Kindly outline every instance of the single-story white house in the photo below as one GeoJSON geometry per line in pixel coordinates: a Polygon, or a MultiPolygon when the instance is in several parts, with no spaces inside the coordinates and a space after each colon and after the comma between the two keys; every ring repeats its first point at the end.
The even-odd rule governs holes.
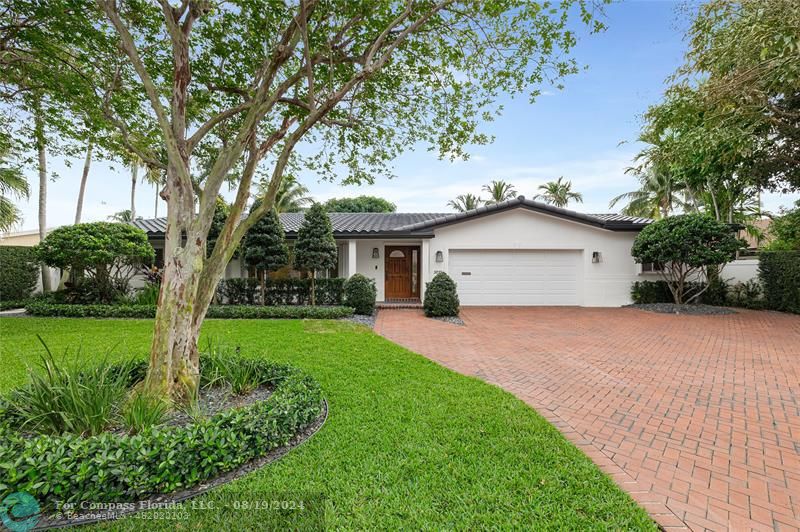
{"type": "MultiPolygon", "coordinates": [[[[462,305],[513,306],[552,305],[590,306],[618,306],[630,303],[631,284],[638,280],[659,278],[636,263],[630,253],[636,234],[652,220],[613,214],[584,214],[519,197],[462,213],[330,213],[333,232],[339,248],[338,267],[329,274],[344,277],[359,273],[376,280],[378,302],[414,303],[423,297],[426,283],[438,272],[446,272],[455,280],[462,305]]],[[[159,258],[163,259],[163,241],[166,218],[139,220],[133,223],[147,232],[159,258]]],[[[303,213],[280,214],[288,241],[295,239],[303,219],[303,213]]],[[[225,278],[246,277],[248,273],[237,258],[228,265],[225,278]]]]}

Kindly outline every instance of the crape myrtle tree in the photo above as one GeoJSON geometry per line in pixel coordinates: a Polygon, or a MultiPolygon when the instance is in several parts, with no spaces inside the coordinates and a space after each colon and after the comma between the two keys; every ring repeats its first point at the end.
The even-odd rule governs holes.
{"type": "Polygon", "coordinates": [[[577,39],[572,17],[589,32],[603,29],[592,0],[563,1],[556,6],[521,0],[458,1],[454,0],[330,0],[264,1],[239,0],[223,3],[194,0],[52,0],[44,7],[31,0],[9,0],[13,19],[27,16],[15,11],[37,11],[36,31],[47,35],[46,46],[33,47],[32,53],[56,57],[76,73],[102,71],[107,85],[88,87],[73,96],[77,105],[92,102],[115,127],[125,146],[167,177],[161,195],[167,205],[165,267],[145,387],[178,399],[191,399],[196,393],[199,375],[197,336],[223,270],[246,232],[271,209],[285,172],[302,167],[329,179],[340,178],[349,183],[372,182],[374,175],[388,175],[388,163],[406,148],[426,145],[443,157],[465,157],[465,145],[490,142],[478,125],[495,117],[500,94],[537,96],[542,84],[559,86],[563,77],[578,70],[576,62],[568,56],[577,39]],[[210,255],[206,258],[206,242],[219,189],[226,182],[236,190],[230,213],[210,255]],[[257,170],[269,177],[258,207],[243,217],[257,170]],[[142,142],[154,131],[159,143],[142,142]],[[344,167],[346,175],[334,175],[344,167]]]}
{"type": "Polygon", "coordinates": [[[298,232],[294,248],[294,267],[309,270],[311,277],[311,305],[316,305],[316,277],[317,271],[335,268],[338,249],[333,235],[331,221],[323,205],[315,202],[305,214],[304,220],[298,232]]]}
{"type": "MultiPolygon", "coordinates": [[[[257,222],[250,229],[245,236],[242,245],[243,250],[242,254],[245,264],[256,269],[260,283],[261,300],[262,304],[266,304],[265,289],[266,276],[270,272],[276,271],[289,263],[288,247],[286,243],[284,230],[277,212],[273,208],[257,222]]],[[[251,208],[253,210],[259,207],[259,202],[255,202],[251,208]]]]}

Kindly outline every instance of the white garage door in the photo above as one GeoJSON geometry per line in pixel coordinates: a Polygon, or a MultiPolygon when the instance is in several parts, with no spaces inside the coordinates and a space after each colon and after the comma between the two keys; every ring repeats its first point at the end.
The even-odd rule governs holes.
{"type": "Polygon", "coordinates": [[[581,252],[572,250],[449,250],[449,273],[456,283],[460,300],[463,305],[580,305],[580,294],[579,275],[581,271],[581,252]]]}

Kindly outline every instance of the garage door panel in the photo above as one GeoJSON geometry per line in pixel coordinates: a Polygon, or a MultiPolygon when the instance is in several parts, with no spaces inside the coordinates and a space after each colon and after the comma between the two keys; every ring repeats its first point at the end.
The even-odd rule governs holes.
{"type": "Polygon", "coordinates": [[[449,250],[449,273],[457,283],[459,296],[463,305],[579,305],[579,279],[581,251],[521,250],[449,250]]]}

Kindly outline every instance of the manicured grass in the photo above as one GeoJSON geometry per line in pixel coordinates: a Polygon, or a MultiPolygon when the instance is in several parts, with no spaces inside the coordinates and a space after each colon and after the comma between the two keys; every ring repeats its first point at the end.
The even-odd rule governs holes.
{"type": "MultiPolygon", "coordinates": [[[[241,348],[243,354],[292,363],[308,371],[321,383],[330,407],[330,418],[318,434],[278,462],[194,500],[188,522],[129,519],[104,525],[104,529],[163,530],[260,529],[269,521],[268,510],[235,510],[236,501],[319,494],[324,498],[326,525],[331,528],[358,529],[604,529],[655,530],[655,525],[637,505],[532,409],[501,389],[449,371],[372,333],[367,329],[349,322],[293,321],[207,320],[203,337],[241,348]],[[213,511],[199,506],[215,505],[213,511]]],[[[145,357],[153,327],[150,320],[0,319],[0,392],[18,385],[26,378],[25,365],[35,363],[41,350],[35,335],[41,334],[55,354],[82,344],[82,357],[100,357],[113,346],[117,357],[130,353],[145,357]]]]}

